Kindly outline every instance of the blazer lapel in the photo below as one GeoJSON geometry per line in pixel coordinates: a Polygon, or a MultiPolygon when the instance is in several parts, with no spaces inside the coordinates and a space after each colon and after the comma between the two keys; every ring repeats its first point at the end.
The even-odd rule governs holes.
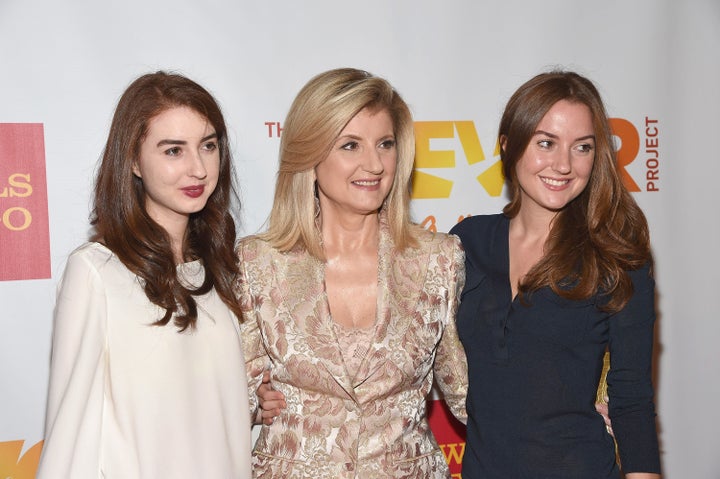
{"type": "Polygon", "coordinates": [[[380,225],[379,259],[378,268],[378,297],[374,335],[367,354],[361,364],[355,379],[355,384],[358,385],[371,378],[375,371],[383,365],[389,358],[388,352],[397,349],[411,323],[426,276],[429,252],[426,248],[407,248],[401,252],[396,251],[384,213],[380,215],[380,225]]]}
{"type": "Polygon", "coordinates": [[[276,274],[279,279],[278,290],[283,297],[279,304],[287,305],[286,316],[292,318],[292,325],[287,325],[297,331],[305,343],[302,348],[308,347],[307,359],[321,371],[325,370],[333,379],[339,388],[352,398],[356,399],[351,379],[348,374],[337,337],[334,329],[325,287],[325,264],[304,252],[293,252],[285,255],[280,261],[286,263],[278,266],[276,274]]]}

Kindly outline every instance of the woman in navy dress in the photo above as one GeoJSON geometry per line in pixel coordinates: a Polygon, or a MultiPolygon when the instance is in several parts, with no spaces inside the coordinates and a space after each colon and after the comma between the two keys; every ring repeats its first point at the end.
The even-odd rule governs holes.
{"type": "Polygon", "coordinates": [[[621,478],[614,442],[594,404],[605,351],[610,350],[611,366],[608,376],[609,410],[622,468],[628,479],[659,478],[660,468],[651,375],[654,320],[654,285],[648,227],[643,213],[623,185],[616,164],[611,130],[600,95],[591,81],[575,73],[558,71],[537,75],[519,88],[508,101],[499,129],[503,171],[509,187],[510,201],[501,214],[467,218],[450,231],[460,237],[466,252],[466,281],[457,318],[458,330],[468,359],[469,375],[467,441],[462,470],[463,479],[621,478]]]}

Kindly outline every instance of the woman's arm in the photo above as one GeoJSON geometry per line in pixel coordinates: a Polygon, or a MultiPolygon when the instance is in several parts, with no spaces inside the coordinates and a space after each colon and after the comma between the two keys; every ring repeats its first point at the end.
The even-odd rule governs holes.
{"type": "Polygon", "coordinates": [[[260,409],[256,392],[263,381],[264,374],[268,372],[270,362],[262,341],[262,335],[258,324],[263,319],[257,316],[261,313],[256,309],[256,302],[250,287],[250,279],[247,266],[248,257],[245,253],[245,249],[248,245],[241,243],[237,250],[239,262],[240,275],[235,286],[236,295],[240,304],[242,316],[240,326],[240,331],[247,375],[250,418],[253,424],[259,424],[263,417],[260,409]]]}
{"type": "Polygon", "coordinates": [[[104,289],[101,279],[93,264],[84,256],[76,253],[70,257],[58,290],[55,310],[48,401],[46,416],[45,439],[37,476],[38,479],[65,477],[96,479],[100,476],[102,421],[107,355],[105,344],[107,314],[104,289]]]}
{"type": "Polygon", "coordinates": [[[456,325],[456,315],[459,304],[459,298],[465,283],[465,259],[464,252],[457,237],[451,236],[453,247],[449,255],[451,260],[448,272],[449,295],[447,309],[446,327],[437,350],[434,369],[436,381],[443,395],[445,401],[456,418],[465,424],[467,420],[467,413],[465,408],[468,382],[467,362],[463,348],[458,336],[456,325]]]}
{"type": "Polygon", "coordinates": [[[659,451],[655,419],[654,392],[652,381],[652,370],[655,312],[655,294],[654,281],[650,275],[649,264],[640,269],[629,272],[633,285],[634,292],[627,305],[620,311],[610,318],[610,340],[609,345],[611,364],[607,379],[608,384],[609,410],[613,431],[617,442],[622,468],[628,475],[642,473],[660,473],[659,451]]]}

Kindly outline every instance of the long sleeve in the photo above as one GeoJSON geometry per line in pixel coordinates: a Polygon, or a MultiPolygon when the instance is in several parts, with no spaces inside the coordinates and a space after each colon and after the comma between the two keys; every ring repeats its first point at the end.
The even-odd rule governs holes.
{"type": "Polygon", "coordinates": [[[256,302],[250,289],[248,277],[245,249],[242,245],[237,249],[240,269],[240,276],[236,286],[236,293],[240,302],[242,315],[240,327],[247,374],[249,407],[251,423],[256,416],[259,404],[256,392],[261,382],[263,373],[269,363],[269,359],[262,342],[262,338],[258,322],[256,307],[256,302]]]}
{"type": "Polygon", "coordinates": [[[106,306],[103,287],[97,272],[84,256],[74,254],[69,259],[58,290],[55,312],[50,381],[45,430],[45,441],[37,477],[41,479],[64,477],[76,479],[98,478],[100,474],[101,443],[104,388],[106,373],[106,306]]]}
{"type": "Polygon", "coordinates": [[[445,330],[437,350],[434,369],[436,381],[443,395],[444,399],[457,419],[465,424],[467,420],[466,403],[468,374],[467,373],[467,363],[464,350],[458,336],[456,325],[456,315],[459,304],[459,298],[465,282],[465,257],[464,252],[457,238],[453,236],[452,241],[453,248],[450,257],[451,262],[449,272],[449,295],[445,330]]]}
{"type": "Polygon", "coordinates": [[[655,309],[654,281],[650,275],[648,266],[629,273],[634,287],[634,292],[628,304],[610,319],[610,350],[611,366],[608,376],[609,410],[624,472],[660,472],[658,445],[655,420],[654,393],[652,382],[652,355],[654,335],[655,309]]]}

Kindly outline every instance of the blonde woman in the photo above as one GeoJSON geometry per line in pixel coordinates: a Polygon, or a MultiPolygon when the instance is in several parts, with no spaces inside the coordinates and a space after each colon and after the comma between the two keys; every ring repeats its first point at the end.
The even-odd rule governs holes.
{"type": "MultiPolygon", "coordinates": [[[[458,296],[464,281],[463,254],[457,237],[430,233],[411,223],[409,209],[409,185],[414,153],[413,121],[407,105],[387,81],[360,70],[346,68],[328,71],[311,79],[298,94],[284,123],[274,202],[266,233],[243,240],[238,248],[241,276],[238,287],[243,313],[242,333],[250,391],[255,391],[269,368],[272,386],[286,398],[278,417],[263,425],[253,453],[253,475],[265,478],[449,478],[448,467],[426,420],[426,400],[435,379],[454,413],[464,421],[467,368],[454,325],[458,296]]],[[[258,419],[263,413],[251,393],[251,408],[258,419]]]]}

